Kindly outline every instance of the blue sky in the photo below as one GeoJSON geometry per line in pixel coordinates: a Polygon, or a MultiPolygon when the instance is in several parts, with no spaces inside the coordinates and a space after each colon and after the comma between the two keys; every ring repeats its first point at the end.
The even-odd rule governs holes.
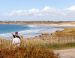
{"type": "Polygon", "coordinates": [[[33,21],[40,21],[38,20],[45,21],[66,21],[64,20],[69,21],[75,21],[75,0],[0,0],[0,20],[5,20],[3,21],[10,20],[16,20],[14,21],[18,20],[33,21]]]}

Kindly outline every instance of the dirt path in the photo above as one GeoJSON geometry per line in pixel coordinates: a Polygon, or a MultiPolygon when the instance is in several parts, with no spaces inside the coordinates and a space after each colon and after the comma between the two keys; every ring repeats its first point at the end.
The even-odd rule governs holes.
{"type": "Polygon", "coordinates": [[[75,48],[71,48],[73,49],[68,49],[60,50],[56,50],[53,52],[58,53],[59,53],[59,57],[62,58],[75,58],[75,48]]]}

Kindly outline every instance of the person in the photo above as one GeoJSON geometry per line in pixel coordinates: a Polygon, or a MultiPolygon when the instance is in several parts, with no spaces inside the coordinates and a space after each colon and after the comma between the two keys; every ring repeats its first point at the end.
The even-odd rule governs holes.
{"type": "Polygon", "coordinates": [[[19,35],[18,36],[18,32],[14,32],[16,33],[11,35],[13,35],[13,37],[17,37],[17,38],[21,39],[19,35]]]}
{"type": "Polygon", "coordinates": [[[15,34],[12,34],[13,36],[12,44],[18,46],[20,46],[21,40],[20,35],[19,37],[18,32],[15,32],[15,34]]]}

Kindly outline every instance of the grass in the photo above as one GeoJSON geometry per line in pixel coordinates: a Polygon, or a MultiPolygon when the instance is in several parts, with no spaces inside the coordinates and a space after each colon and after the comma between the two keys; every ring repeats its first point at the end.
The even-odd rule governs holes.
{"type": "MultiPolygon", "coordinates": [[[[24,40],[23,38],[21,43],[21,46],[20,47],[14,47],[14,46],[12,46],[10,44],[8,44],[9,42],[11,43],[10,41],[7,40],[5,40],[3,44],[1,44],[0,46],[2,46],[2,47],[0,47],[1,49],[0,49],[0,58],[58,58],[58,56],[57,56],[53,53],[53,49],[65,49],[66,48],[67,49],[67,48],[74,48],[75,47],[75,43],[73,42],[73,43],[54,43],[54,44],[51,44],[49,42],[40,39],[33,39],[32,40],[30,39],[30,40],[24,40]],[[2,45],[4,45],[3,47],[2,45]],[[6,43],[8,43],[6,44],[6,43]],[[5,46],[5,45],[7,45],[5,46]],[[10,45],[10,46],[9,46],[10,45]],[[7,47],[7,48],[6,48],[7,47]]],[[[2,39],[1,39],[2,40],[2,39]]],[[[4,39],[3,40],[4,40],[4,39]]]]}
{"type": "Polygon", "coordinates": [[[5,42],[0,45],[1,46],[0,49],[0,58],[58,58],[58,56],[54,54],[53,50],[51,49],[45,48],[43,47],[45,43],[43,40],[38,40],[40,39],[36,40],[27,40],[21,39],[22,42],[21,43],[20,47],[16,47],[12,45],[10,45],[11,43],[11,41],[2,39],[0,39],[1,40],[5,42]],[[7,43],[7,44],[6,45],[6,43],[7,43]]]}
{"type": "Polygon", "coordinates": [[[75,48],[75,42],[62,43],[58,42],[60,43],[54,43],[52,44],[43,40],[27,40],[26,44],[27,43],[26,45],[29,46],[37,46],[49,49],[54,49],[52,50],[57,49],[64,49],[71,48],[75,48]]]}
{"type": "MultiPolygon", "coordinates": [[[[38,39],[31,39],[27,40],[26,38],[26,40],[24,39],[20,40],[23,41],[21,43],[21,47],[23,47],[36,46],[41,47],[49,49],[60,49],[73,48],[75,47],[75,42],[70,42],[64,43],[60,42],[56,43],[51,43],[44,40],[38,39]]],[[[4,48],[12,46],[11,43],[11,41],[7,40],[2,40],[5,42],[1,44],[0,47],[0,48],[4,48]]]]}
{"type": "Polygon", "coordinates": [[[58,58],[58,56],[54,54],[53,50],[41,47],[42,46],[35,46],[31,45],[29,46],[23,47],[25,46],[15,47],[15,49],[13,45],[13,47],[3,48],[0,50],[0,58],[58,58]]]}
{"type": "MultiPolygon", "coordinates": [[[[58,58],[58,56],[54,54],[53,49],[65,49],[65,48],[74,48],[75,47],[75,43],[63,43],[64,44],[60,43],[60,44],[56,44],[54,43],[54,44],[51,44],[43,40],[40,40],[40,39],[33,39],[32,40],[30,39],[30,40],[24,40],[23,38],[21,43],[21,46],[19,47],[10,46],[10,47],[5,48],[6,46],[5,45],[7,42],[10,42],[6,40],[6,42],[4,42],[4,44],[3,44],[4,46],[2,46],[4,48],[0,49],[0,58],[58,58]]],[[[8,46],[8,44],[7,45],[8,46]]],[[[1,45],[0,46],[1,46],[1,45]]]]}
{"type": "Polygon", "coordinates": [[[43,47],[52,49],[56,50],[65,49],[71,48],[75,48],[75,43],[65,43],[61,44],[47,44],[44,46],[43,47]]]}
{"type": "Polygon", "coordinates": [[[0,48],[5,48],[10,46],[11,45],[11,41],[10,40],[6,40],[6,39],[0,37],[0,48]]]}

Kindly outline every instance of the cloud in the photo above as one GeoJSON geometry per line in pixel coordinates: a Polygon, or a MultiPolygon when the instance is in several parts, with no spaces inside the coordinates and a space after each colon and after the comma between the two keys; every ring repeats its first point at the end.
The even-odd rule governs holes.
{"type": "Polygon", "coordinates": [[[60,12],[59,10],[48,6],[46,6],[42,9],[35,9],[35,8],[28,10],[16,10],[9,12],[8,12],[4,15],[8,16],[12,16],[10,17],[15,16],[28,16],[33,15],[31,16],[35,15],[33,16],[37,15],[36,16],[40,15],[44,15],[49,14],[47,15],[55,14],[56,12],[56,14],[60,12]],[[57,11],[58,11],[58,12],[57,13],[57,11]]]}
{"type": "Polygon", "coordinates": [[[73,6],[72,6],[68,8],[66,9],[70,11],[75,11],[75,5],[73,6]]]}
{"type": "Polygon", "coordinates": [[[11,18],[12,17],[16,18],[14,17],[20,18],[24,17],[22,18],[31,20],[35,19],[33,20],[62,20],[75,19],[75,6],[73,6],[63,9],[56,8],[48,6],[45,6],[45,7],[41,9],[37,9],[33,8],[28,10],[16,10],[9,12],[5,13],[4,15],[9,18],[10,17],[11,18]]]}
{"type": "Polygon", "coordinates": [[[66,13],[65,17],[67,18],[71,18],[75,19],[75,5],[73,6],[71,6],[65,9],[65,15],[66,13]]]}

